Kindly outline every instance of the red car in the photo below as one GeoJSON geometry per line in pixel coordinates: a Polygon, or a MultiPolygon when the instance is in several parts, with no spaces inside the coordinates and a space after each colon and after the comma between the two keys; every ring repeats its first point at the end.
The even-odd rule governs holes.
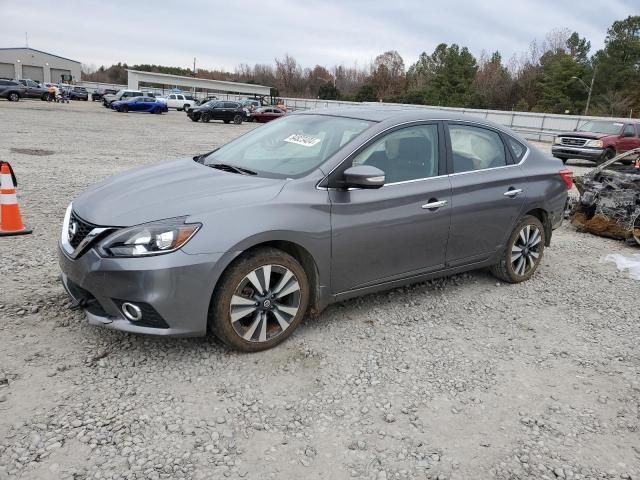
{"type": "Polygon", "coordinates": [[[561,133],[556,136],[552,148],[553,156],[560,159],[564,162],[570,158],[591,160],[599,164],[629,150],[640,147],[640,123],[630,120],[622,122],[605,120],[592,120],[585,123],[572,132],[561,133]]]}
{"type": "Polygon", "coordinates": [[[250,115],[250,121],[262,123],[265,123],[283,116],[286,114],[283,110],[275,107],[259,107],[253,111],[250,115]]]}

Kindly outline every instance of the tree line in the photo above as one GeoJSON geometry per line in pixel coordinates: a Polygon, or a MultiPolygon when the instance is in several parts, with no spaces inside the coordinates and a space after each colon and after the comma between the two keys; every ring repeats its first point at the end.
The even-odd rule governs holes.
{"type": "Polygon", "coordinates": [[[640,116],[640,16],[630,16],[623,20],[615,21],[607,31],[603,48],[592,53],[590,40],[566,29],[556,29],[548,33],[543,40],[532,40],[528,50],[505,61],[499,51],[488,53],[483,51],[477,59],[465,46],[441,43],[430,53],[422,52],[416,62],[406,67],[404,60],[396,50],[383,52],[367,65],[304,68],[295,58],[288,54],[274,60],[274,64],[239,64],[233,72],[199,69],[195,72],[185,68],[150,65],[132,65],[120,64],[83,71],[83,79],[108,83],[126,83],[126,68],[272,86],[274,95],[283,96],[361,101],[377,101],[473,108],[579,114],[583,113],[591,90],[589,114],[611,116],[640,116]]]}

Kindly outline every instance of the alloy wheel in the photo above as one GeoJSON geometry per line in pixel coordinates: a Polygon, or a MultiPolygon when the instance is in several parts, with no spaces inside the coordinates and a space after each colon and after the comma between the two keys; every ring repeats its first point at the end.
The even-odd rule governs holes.
{"type": "Polygon", "coordinates": [[[281,265],[269,264],[260,267],[252,271],[241,280],[230,301],[230,320],[237,335],[246,341],[262,343],[270,340],[284,333],[289,327],[300,307],[301,296],[299,281],[292,271],[281,265]]]}
{"type": "Polygon", "coordinates": [[[511,265],[513,270],[517,275],[524,276],[535,268],[540,258],[540,248],[542,240],[542,235],[539,229],[534,225],[525,225],[519,233],[511,249],[511,265]]]}

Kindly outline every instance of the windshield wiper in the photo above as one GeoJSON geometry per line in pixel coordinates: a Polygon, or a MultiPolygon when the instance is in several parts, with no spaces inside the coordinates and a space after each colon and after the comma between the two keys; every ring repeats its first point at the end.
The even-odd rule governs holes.
{"type": "Polygon", "coordinates": [[[241,167],[236,166],[229,164],[221,163],[212,164],[208,165],[210,167],[222,170],[240,174],[251,175],[257,175],[257,172],[241,167]]]}

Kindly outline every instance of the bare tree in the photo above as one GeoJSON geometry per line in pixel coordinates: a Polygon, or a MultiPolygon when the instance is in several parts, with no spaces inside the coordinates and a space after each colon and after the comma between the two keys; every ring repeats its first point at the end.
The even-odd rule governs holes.
{"type": "Polygon", "coordinates": [[[391,50],[377,56],[373,64],[373,70],[372,75],[373,83],[378,87],[378,94],[382,97],[386,97],[400,93],[402,88],[405,74],[405,67],[403,59],[397,51],[391,50]]]}
{"type": "Polygon", "coordinates": [[[285,94],[291,94],[295,93],[299,90],[301,77],[302,77],[302,70],[295,59],[287,53],[282,59],[275,58],[276,68],[276,83],[279,89],[285,94]]]}

